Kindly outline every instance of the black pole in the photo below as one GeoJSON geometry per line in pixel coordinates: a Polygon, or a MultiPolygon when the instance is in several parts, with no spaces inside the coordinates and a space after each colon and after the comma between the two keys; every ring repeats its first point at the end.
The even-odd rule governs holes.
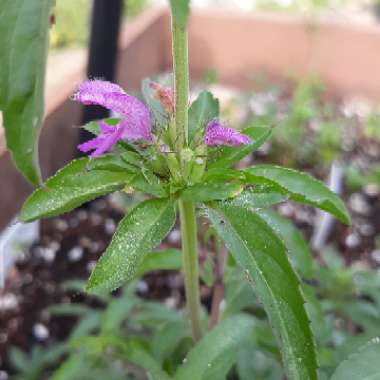
{"type": "MultiPolygon", "coordinates": [[[[87,75],[91,79],[96,78],[110,81],[114,81],[118,47],[118,39],[123,7],[123,0],[93,0],[92,16],[87,75]]],[[[94,120],[107,117],[109,113],[106,109],[96,106],[85,106],[82,118],[82,125],[94,120]]],[[[80,134],[79,138],[81,143],[87,140],[92,136],[86,131],[80,128],[80,134]]]]}

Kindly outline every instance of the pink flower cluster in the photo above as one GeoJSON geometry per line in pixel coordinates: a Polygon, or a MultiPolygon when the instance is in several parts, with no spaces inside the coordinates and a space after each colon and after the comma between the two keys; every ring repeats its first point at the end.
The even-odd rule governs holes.
{"type": "Polygon", "coordinates": [[[204,137],[204,143],[209,146],[217,146],[222,145],[233,146],[237,146],[251,143],[251,139],[247,136],[238,132],[231,128],[225,127],[218,119],[213,119],[207,125],[204,137]]]}
{"type": "MultiPolygon", "coordinates": [[[[101,134],[96,137],[78,146],[78,149],[86,153],[90,153],[90,157],[97,157],[111,150],[114,145],[120,140],[138,141],[153,142],[151,115],[149,109],[138,99],[128,94],[118,85],[110,82],[98,80],[90,80],[84,82],[79,85],[74,95],[74,100],[86,105],[99,105],[111,110],[120,115],[121,119],[117,125],[109,125],[102,121],[99,124],[101,134]]],[[[219,120],[215,119],[210,121],[207,125],[204,136],[204,143],[209,146],[227,145],[228,146],[238,146],[244,144],[249,144],[252,140],[247,136],[242,134],[231,128],[226,128],[219,120]]],[[[155,90],[155,97],[163,103],[164,109],[168,112],[174,112],[174,95],[171,89],[162,87],[152,81],[152,89],[155,90]]]]}
{"type": "Polygon", "coordinates": [[[151,119],[149,110],[140,100],[128,94],[118,85],[106,81],[95,80],[91,81],[86,81],[79,85],[73,99],[85,105],[100,105],[121,115],[121,121],[115,126],[110,126],[103,122],[100,123],[101,133],[96,137],[78,146],[78,149],[85,153],[93,151],[89,157],[97,157],[110,150],[119,140],[126,139],[132,141],[143,140],[149,142],[153,142],[153,137],[151,133],[151,119]]]}

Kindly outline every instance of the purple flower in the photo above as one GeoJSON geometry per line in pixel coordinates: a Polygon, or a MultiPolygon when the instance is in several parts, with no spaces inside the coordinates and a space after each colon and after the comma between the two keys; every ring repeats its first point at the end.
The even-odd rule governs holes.
{"type": "Polygon", "coordinates": [[[213,119],[207,125],[204,137],[204,143],[209,146],[227,145],[228,146],[237,146],[251,143],[252,140],[247,136],[238,132],[234,129],[225,127],[219,120],[213,119]]]}
{"type": "Polygon", "coordinates": [[[126,139],[132,141],[144,140],[151,143],[153,139],[151,132],[151,122],[150,113],[147,107],[138,99],[124,92],[122,88],[116,84],[110,82],[98,80],[92,80],[81,83],[78,87],[73,99],[85,105],[100,105],[121,115],[121,121],[116,125],[112,126],[100,121],[100,125],[101,132],[98,136],[78,146],[78,149],[85,153],[93,151],[89,157],[96,157],[110,150],[119,140],[126,139]]]}

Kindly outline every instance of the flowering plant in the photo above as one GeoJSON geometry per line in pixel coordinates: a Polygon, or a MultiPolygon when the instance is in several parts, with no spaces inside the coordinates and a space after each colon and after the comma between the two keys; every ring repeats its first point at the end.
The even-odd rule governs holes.
{"type": "MultiPolygon", "coordinates": [[[[182,241],[182,262],[187,304],[187,314],[191,327],[194,345],[174,374],[174,379],[211,379],[210,368],[217,367],[221,372],[213,378],[222,379],[236,360],[236,346],[252,331],[254,323],[249,314],[237,314],[219,321],[217,316],[211,325],[216,327],[207,332],[207,316],[203,316],[199,293],[199,268],[197,248],[197,216],[207,219],[262,302],[281,347],[282,360],[288,379],[309,380],[317,379],[317,364],[313,338],[298,277],[288,259],[288,241],[279,227],[277,216],[269,207],[289,199],[319,208],[332,214],[345,223],[350,223],[350,217],[342,201],[321,182],[303,173],[273,165],[257,165],[239,170],[234,168],[239,161],[260,147],[273,134],[270,127],[250,127],[241,132],[226,126],[219,117],[219,101],[209,92],[203,91],[189,107],[189,83],[187,45],[187,23],[189,2],[171,0],[174,70],[174,88],[168,88],[149,80],[143,82],[144,102],[126,93],[119,85],[99,80],[89,80],[79,85],[72,99],[87,105],[100,105],[114,112],[117,116],[84,126],[95,135],[92,139],[79,145],[78,149],[90,156],[72,161],[44,183],[27,199],[20,212],[20,220],[26,222],[67,212],[94,198],[116,191],[141,192],[148,195],[148,199],[140,203],[122,219],[108,247],[92,272],[86,288],[89,293],[106,294],[134,279],[147,255],[165,238],[172,228],[179,212],[182,241]]],[[[19,167],[29,179],[35,182],[39,179],[31,154],[23,154],[24,146],[18,144],[10,127],[16,104],[9,95],[3,103],[9,146],[19,167]]],[[[169,379],[169,373],[152,358],[144,360],[128,351],[132,362],[147,369],[150,377],[156,379],[169,379]]],[[[47,1],[34,9],[43,19],[48,13],[43,6],[47,1]]],[[[120,345],[119,341],[109,338],[107,344],[120,345]]]]}

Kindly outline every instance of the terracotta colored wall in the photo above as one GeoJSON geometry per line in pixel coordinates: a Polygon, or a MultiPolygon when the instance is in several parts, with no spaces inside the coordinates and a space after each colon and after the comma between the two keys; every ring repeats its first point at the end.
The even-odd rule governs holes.
{"type": "Polygon", "coordinates": [[[140,16],[137,20],[126,27],[123,32],[120,39],[120,49],[118,63],[117,80],[127,91],[140,89],[141,80],[149,76],[159,73],[165,69],[165,56],[166,32],[167,28],[166,21],[167,15],[164,9],[158,8],[150,11],[140,16]]]}
{"type": "MultiPolygon", "coordinates": [[[[315,72],[336,94],[353,95],[361,95],[380,100],[380,26],[357,26],[347,23],[322,22],[316,25],[306,19],[282,15],[244,14],[214,10],[195,10],[190,20],[189,31],[190,69],[194,77],[202,76],[208,69],[216,69],[222,82],[246,87],[252,75],[258,72],[263,72],[276,79],[287,78],[289,74],[304,75],[315,72]]],[[[166,67],[169,68],[171,64],[169,28],[166,32],[166,67]]]]}

